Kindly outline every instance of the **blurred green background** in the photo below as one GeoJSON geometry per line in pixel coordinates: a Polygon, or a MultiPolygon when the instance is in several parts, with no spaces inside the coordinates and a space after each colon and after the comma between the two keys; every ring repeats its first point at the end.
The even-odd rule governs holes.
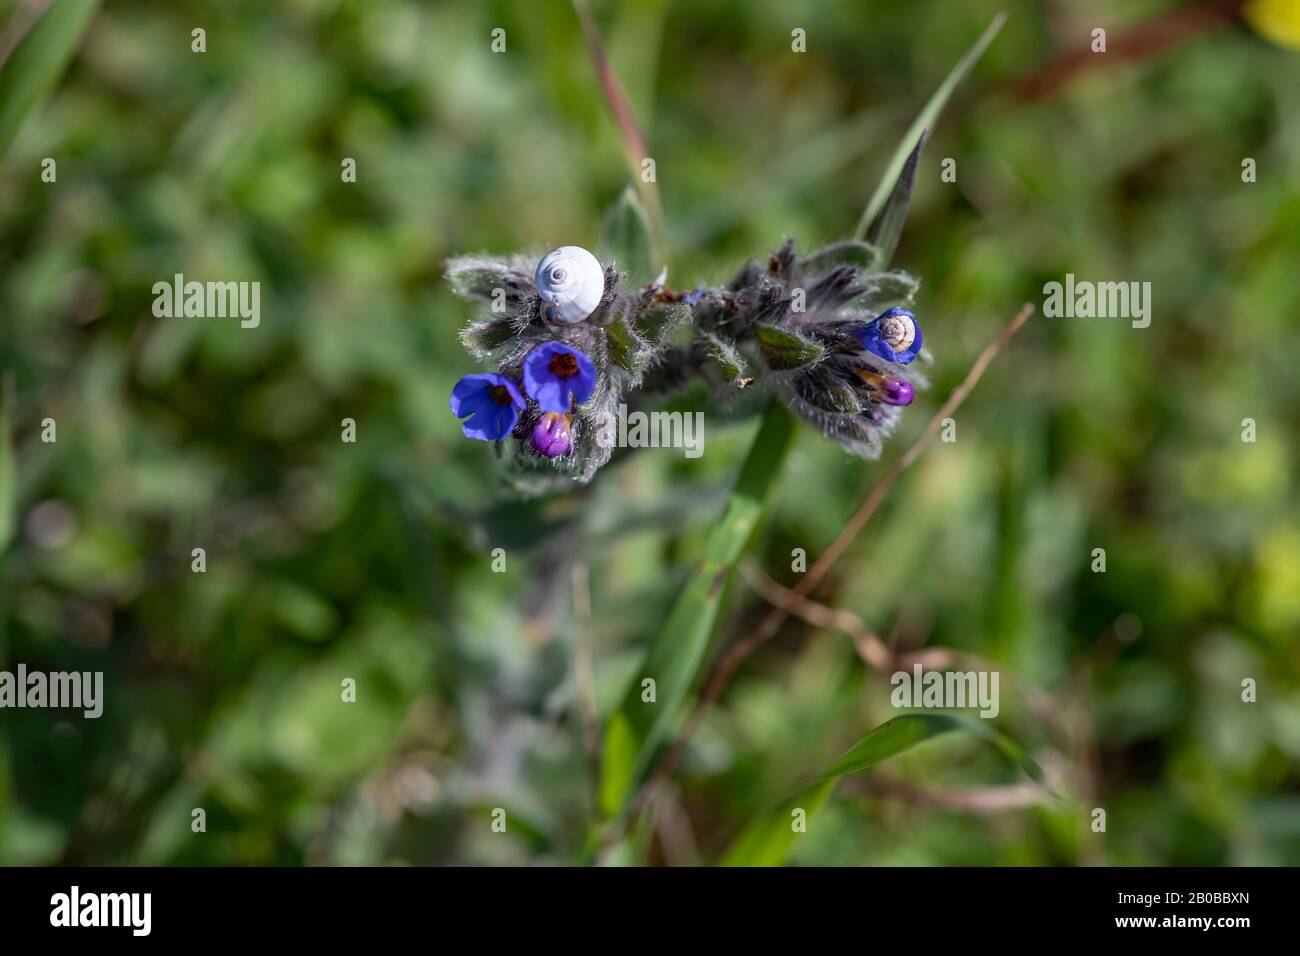
{"type": "MultiPolygon", "coordinates": [[[[598,712],[610,713],[714,523],[755,426],[707,420],[704,457],[645,449],[606,469],[587,490],[522,504],[503,498],[490,445],[464,440],[446,402],[454,380],[477,369],[455,340],[472,312],[441,281],[450,254],[596,244],[602,211],[627,184],[626,161],[569,3],[310,0],[208,2],[111,0],[92,22],[73,64],[0,161],[0,368],[10,375],[17,478],[14,539],[0,561],[0,668],[105,671],[105,716],[0,710],[0,862],[221,864],[586,863],[599,832],[575,704],[574,649],[588,590],[598,712]],[[154,319],[151,286],[180,272],[190,279],[261,281],[261,327],[226,319],[154,319]],[[206,548],[207,572],[190,573],[191,548],[206,548]],[[357,702],[340,702],[341,678],[357,679],[357,702]],[[42,158],[57,159],[57,183],[40,182],[42,158]],[[506,29],[507,53],[489,51],[492,28],[506,29]],[[491,832],[492,808],[508,810],[507,833],[491,832]],[[492,573],[491,548],[506,548],[507,573],[492,573]],[[357,183],[340,181],[342,158],[356,158],[357,183]],[[356,419],[357,443],[340,441],[341,419],[356,419]],[[207,30],[207,53],[190,52],[193,28],[207,30]],[[40,441],[43,418],[57,421],[57,443],[40,441]],[[207,833],[190,831],[194,807],[206,810],[207,833]]],[[[840,562],[818,599],[855,612],[897,647],[944,646],[994,660],[1003,675],[999,728],[1031,748],[1063,798],[971,811],[944,796],[1016,784],[986,745],[950,734],[844,783],[793,848],[793,864],[1275,864],[1300,862],[1300,535],[1295,434],[1300,427],[1300,57],[1231,22],[1131,59],[1114,53],[1036,100],[1018,94],[1027,78],[1107,27],[1110,40],[1180,8],[1172,2],[592,2],[657,164],[675,289],[721,278],[793,234],[805,247],[847,235],[909,120],[1000,8],[1010,20],[931,134],[896,264],[923,279],[917,310],[937,364],[881,464],[859,462],[803,428],[753,555],[776,580],[792,584],[791,548],[816,556],[1019,306],[1062,277],[1152,282],[1153,323],[1036,317],[1000,356],[957,416],[957,442],[933,444],[840,562]],[[1107,809],[1107,833],[1090,832],[1090,808],[1107,809]],[[1241,678],[1258,681],[1258,703],[1241,702],[1241,678]],[[792,28],[807,30],[807,53],[790,52],[792,28]],[[940,181],[942,158],[957,160],[957,183],[940,181]],[[1242,183],[1244,157],[1257,160],[1258,182],[1242,183]],[[1093,548],[1106,549],[1106,573],[1091,572],[1093,548]]],[[[697,735],[632,862],[681,864],[713,861],[748,819],[892,714],[887,676],[868,672],[843,634],[792,621],[743,668],[697,735]]],[[[718,641],[732,642],[767,608],[739,581],[732,586],[718,641]]],[[[0,26],[24,5],[0,1],[0,26]]]]}

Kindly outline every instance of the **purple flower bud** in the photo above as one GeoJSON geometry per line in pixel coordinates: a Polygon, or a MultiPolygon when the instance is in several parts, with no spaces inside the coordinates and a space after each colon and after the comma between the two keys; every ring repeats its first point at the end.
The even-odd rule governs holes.
{"type": "Polygon", "coordinates": [[[531,440],[533,448],[546,457],[551,458],[567,455],[572,449],[571,415],[552,412],[547,412],[542,415],[533,430],[531,440]]]}
{"type": "Polygon", "coordinates": [[[881,374],[872,370],[858,367],[853,369],[854,374],[866,384],[872,398],[893,405],[909,405],[914,397],[914,389],[911,383],[900,376],[881,374]]]}
{"type": "Polygon", "coordinates": [[[908,405],[914,400],[914,389],[911,383],[902,377],[894,375],[882,376],[880,394],[881,400],[892,405],[908,405]]]}

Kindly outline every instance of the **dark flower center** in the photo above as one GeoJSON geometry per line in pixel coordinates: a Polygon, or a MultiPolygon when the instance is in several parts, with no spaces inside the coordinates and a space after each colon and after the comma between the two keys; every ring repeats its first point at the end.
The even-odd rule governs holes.
{"type": "Polygon", "coordinates": [[[494,386],[490,386],[488,390],[489,394],[493,401],[500,405],[508,405],[512,403],[512,398],[507,388],[501,384],[494,386]]]}
{"type": "Polygon", "coordinates": [[[568,352],[558,352],[553,356],[549,367],[551,372],[559,378],[570,378],[578,373],[578,364],[575,354],[568,352]]]}

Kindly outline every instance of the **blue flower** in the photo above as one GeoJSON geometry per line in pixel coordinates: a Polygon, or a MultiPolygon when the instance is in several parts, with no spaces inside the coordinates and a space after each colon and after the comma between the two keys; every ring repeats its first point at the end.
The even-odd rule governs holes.
{"type": "Polygon", "coordinates": [[[923,343],[922,333],[913,313],[903,308],[892,308],[857,330],[856,335],[862,348],[889,362],[908,365],[919,353],[923,343]]]}
{"type": "Polygon", "coordinates": [[[523,365],[523,380],[526,392],[535,401],[543,412],[568,413],[571,408],[571,402],[580,405],[590,397],[595,386],[596,372],[591,360],[584,354],[560,342],[549,342],[534,349],[525,359],[523,365]]]}
{"type": "Polygon", "coordinates": [[[497,374],[475,374],[462,377],[453,388],[449,406],[456,417],[467,419],[462,424],[463,433],[469,438],[489,441],[502,439],[511,433],[517,421],[519,413],[525,406],[524,400],[516,386],[509,379],[497,374]]]}

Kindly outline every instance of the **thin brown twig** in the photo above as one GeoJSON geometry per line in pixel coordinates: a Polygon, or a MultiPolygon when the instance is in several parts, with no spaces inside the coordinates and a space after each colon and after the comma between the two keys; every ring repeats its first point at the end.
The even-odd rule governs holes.
{"type": "MultiPolygon", "coordinates": [[[[1034,311],[1032,304],[1026,303],[1019,313],[979,355],[963,380],[934,415],[923,432],[883,476],[842,530],[792,591],[786,602],[772,610],[754,630],[733,645],[713,672],[684,729],[659,763],[649,783],[643,792],[671,774],[710,706],[716,701],[744,660],[775,634],[790,614],[795,600],[803,598],[820,584],[832,565],[849,545],[876,511],[903,472],[914,463],[948,418],[961,406],[998,353],[1031,317],[1034,311]]],[[[643,803],[639,795],[633,810],[638,813],[643,803]]]]}
{"type": "Polygon", "coordinates": [[[1036,783],[1025,783],[967,788],[956,790],[930,790],[913,787],[896,780],[873,777],[865,777],[848,785],[850,791],[861,790],[874,795],[900,799],[910,803],[924,803],[954,812],[983,816],[1036,805],[1044,801],[1046,790],[1036,783]]]}
{"type": "Polygon", "coordinates": [[[609,63],[599,31],[586,0],[571,0],[581,25],[588,51],[605,99],[623,140],[631,176],[641,196],[651,223],[657,261],[662,262],[665,251],[662,209],[655,180],[647,181],[642,174],[642,162],[649,157],[648,144],[622,85],[609,63]]]}
{"type": "Polygon", "coordinates": [[[1061,736],[1067,736],[1067,730],[1059,716],[1057,703],[1051,695],[1030,683],[1002,670],[992,662],[977,655],[939,646],[917,649],[897,656],[894,663],[897,670],[907,670],[919,663],[924,669],[938,670],[951,668],[974,671],[996,671],[1007,674],[1018,689],[1027,709],[1043,724],[1056,727],[1061,736]]]}
{"type": "MultiPolygon", "coordinates": [[[[977,655],[940,646],[935,646],[900,652],[888,646],[853,612],[843,609],[836,609],[805,597],[801,597],[770,578],[750,559],[740,567],[747,584],[766,601],[775,607],[788,606],[793,615],[816,627],[839,630],[851,637],[860,656],[869,667],[881,674],[908,670],[917,663],[928,669],[961,668],[976,671],[993,671],[999,669],[993,663],[977,655]]],[[[1046,724],[1057,724],[1056,706],[1052,697],[1032,684],[1016,680],[1031,714],[1046,724]]]]}
{"type": "Polygon", "coordinates": [[[1178,7],[1160,14],[1126,31],[1117,33],[1111,38],[1104,53],[1094,53],[1090,42],[1086,42],[1038,68],[1028,75],[1016,81],[1009,91],[1012,97],[1026,102],[1044,99],[1060,90],[1076,77],[1089,70],[1112,66],[1122,62],[1143,60],[1228,23],[1237,18],[1246,4],[1246,0],[1214,0],[1200,5],[1178,7]]]}
{"type": "Polygon", "coordinates": [[[677,788],[671,785],[666,785],[658,790],[652,802],[652,815],[655,830],[659,837],[659,843],[668,867],[693,866],[700,858],[698,846],[686,810],[682,805],[677,788]]]}
{"type": "Polygon", "coordinates": [[[836,609],[797,595],[774,580],[759,568],[755,561],[748,559],[740,567],[741,575],[752,590],[774,607],[788,606],[792,613],[813,626],[838,630],[847,634],[853,639],[859,655],[868,666],[879,672],[888,671],[894,657],[876,633],[871,630],[859,616],[848,610],[836,609]]]}

